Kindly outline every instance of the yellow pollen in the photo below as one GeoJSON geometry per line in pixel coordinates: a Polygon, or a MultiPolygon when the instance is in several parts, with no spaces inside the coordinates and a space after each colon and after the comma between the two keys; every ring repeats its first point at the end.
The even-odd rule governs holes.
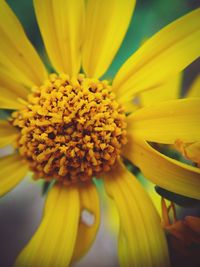
{"type": "Polygon", "coordinates": [[[16,145],[20,154],[25,158],[34,174],[34,178],[44,178],[48,180],[57,179],[66,184],[88,180],[95,176],[98,177],[101,172],[109,171],[120,155],[121,146],[126,143],[126,128],[125,115],[121,106],[117,103],[113,92],[107,81],[100,81],[96,79],[86,78],[83,74],[79,74],[75,79],[63,74],[51,74],[48,79],[42,86],[33,88],[32,93],[28,95],[28,99],[26,105],[23,109],[13,112],[11,120],[12,124],[20,130],[20,134],[16,145]]]}

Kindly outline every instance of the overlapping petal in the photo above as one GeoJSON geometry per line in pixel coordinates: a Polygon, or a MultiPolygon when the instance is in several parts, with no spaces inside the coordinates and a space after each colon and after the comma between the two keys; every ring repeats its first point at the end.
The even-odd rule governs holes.
{"type": "Polygon", "coordinates": [[[168,81],[157,87],[156,89],[148,90],[140,94],[140,98],[141,106],[149,106],[153,104],[157,103],[174,99],[178,99],[180,97],[182,77],[183,76],[182,73],[179,73],[173,77],[168,81]]]}
{"type": "Polygon", "coordinates": [[[184,142],[191,142],[200,141],[200,98],[185,99],[168,101],[162,103],[158,103],[152,106],[148,107],[142,108],[136,111],[127,118],[128,126],[128,131],[134,135],[142,139],[149,141],[167,144],[174,144],[177,140],[181,140],[184,142]]]}
{"type": "Polygon", "coordinates": [[[104,177],[106,190],[108,194],[114,201],[118,210],[120,218],[120,224],[119,243],[118,247],[121,266],[125,267],[136,266],[146,266],[151,267],[169,266],[167,246],[164,234],[161,228],[160,219],[149,197],[142,187],[133,175],[125,169],[122,165],[118,165],[112,173],[105,174],[104,177]]]}
{"type": "Polygon", "coordinates": [[[128,159],[134,164],[140,168],[146,178],[150,179],[153,183],[158,185],[161,187],[173,192],[193,198],[200,199],[200,190],[199,192],[200,184],[200,169],[192,166],[187,165],[176,160],[170,158],[162,154],[149,145],[146,141],[135,138],[129,132],[127,145],[124,147],[123,156],[128,159]]]}
{"type": "Polygon", "coordinates": [[[199,18],[200,14],[200,9],[197,9],[182,17],[167,26],[143,44],[144,45],[126,61],[117,74],[113,82],[113,86],[121,103],[129,101],[134,95],[146,90],[155,88],[166,82],[169,77],[172,77],[183,70],[183,69],[200,56],[199,48],[200,36],[200,22],[199,18]]]}
{"type": "Polygon", "coordinates": [[[59,72],[63,72],[70,75],[75,75],[79,72],[81,59],[80,52],[83,37],[84,21],[84,0],[72,0],[74,1],[59,0],[55,1],[51,0],[34,0],[35,11],[37,19],[43,39],[47,52],[51,62],[55,69],[59,72]]]}
{"type": "Polygon", "coordinates": [[[0,148],[12,143],[17,138],[18,134],[17,128],[16,130],[9,122],[4,120],[0,120],[0,148]]]}
{"type": "Polygon", "coordinates": [[[28,170],[28,169],[27,165],[23,163],[22,159],[18,154],[14,154],[12,155],[11,155],[0,158],[0,196],[4,195],[5,194],[9,191],[13,189],[25,176],[28,170]]]}
{"type": "Polygon", "coordinates": [[[88,0],[86,10],[86,31],[84,40],[83,51],[83,66],[84,70],[89,77],[99,78],[106,72],[122,42],[129,25],[134,7],[135,7],[135,0],[113,0],[109,1],[103,0],[88,0]]]}
{"type": "Polygon", "coordinates": [[[77,238],[72,260],[73,262],[79,260],[89,249],[95,239],[99,227],[100,221],[100,210],[99,199],[97,191],[95,186],[91,183],[87,183],[79,186],[80,201],[81,207],[81,213],[82,217],[79,223],[77,238]],[[86,213],[86,218],[88,215],[88,222],[84,222],[84,216],[83,218],[85,211],[86,213]]]}
{"type": "Polygon", "coordinates": [[[0,69],[4,69],[4,71],[10,74],[18,80],[21,83],[29,87],[35,84],[41,84],[46,76],[46,71],[44,66],[35,50],[30,42],[26,36],[24,31],[20,23],[17,18],[4,0],[1,0],[0,3],[1,16],[0,17],[0,69]]]}
{"type": "Polygon", "coordinates": [[[68,266],[71,260],[73,254],[73,250],[75,245],[78,228],[79,217],[80,211],[80,205],[79,194],[77,188],[70,186],[66,186],[55,184],[48,194],[45,207],[43,218],[41,223],[38,229],[33,237],[26,247],[25,247],[16,260],[15,267],[23,267],[27,266],[32,267],[40,266],[47,267],[53,267],[68,266]]]}

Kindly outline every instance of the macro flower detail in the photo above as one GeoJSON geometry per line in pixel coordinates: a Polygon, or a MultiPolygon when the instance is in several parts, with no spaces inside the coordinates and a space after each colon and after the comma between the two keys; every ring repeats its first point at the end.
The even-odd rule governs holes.
{"type": "Polygon", "coordinates": [[[25,33],[20,23],[6,2],[0,0],[0,85],[1,89],[0,109],[10,110],[8,120],[0,120],[0,147],[13,145],[13,153],[0,158],[0,195],[4,195],[14,187],[30,172],[35,180],[40,179],[52,182],[47,194],[43,216],[36,232],[18,256],[15,263],[16,267],[31,266],[56,267],[69,266],[85,255],[95,239],[100,223],[100,207],[96,179],[102,179],[108,196],[113,199],[119,213],[120,225],[118,245],[119,264],[124,267],[140,266],[165,267],[169,266],[168,248],[160,218],[151,200],[137,179],[126,167],[123,159],[127,159],[140,169],[146,177],[162,188],[200,200],[200,169],[172,159],[155,149],[154,143],[173,145],[179,140],[184,143],[200,143],[200,126],[199,122],[200,108],[200,99],[196,97],[159,102],[143,107],[134,100],[141,94],[160,87],[199,57],[200,25],[200,9],[195,10],[168,25],[143,44],[121,67],[112,81],[107,81],[102,78],[111,64],[126,34],[136,2],[132,0],[116,0],[110,1],[90,0],[86,1],[78,0],[71,1],[65,0],[34,0],[34,9],[46,51],[52,66],[53,73],[49,73],[25,33]],[[81,216],[85,210],[91,213],[94,219],[91,225],[87,225],[81,216]]]}
{"type": "Polygon", "coordinates": [[[126,129],[125,115],[121,106],[115,100],[115,96],[107,82],[86,78],[80,74],[77,79],[71,79],[62,73],[59,77],[55,74],[51,74],[49,79],[40,87],[33,88],[33,93],[28,95],[27,103],[24,102],[25,108],[19,110],[13,113],[11,123],[21,131],[16,145],[19,150],[20,155],[27,159],[30,168],[34,173],[36,178],[45,178],[49,180],[56,179],[64,184],[68,184],[80,181],[85,181],[97,175],[101,172],[109,171],[120,155],[120,149],[122,145],[126,143],[126,129]]]}

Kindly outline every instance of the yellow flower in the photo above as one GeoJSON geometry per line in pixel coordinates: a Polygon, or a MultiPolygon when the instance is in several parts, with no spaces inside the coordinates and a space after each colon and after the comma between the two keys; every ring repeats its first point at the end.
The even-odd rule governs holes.
{"type": "Polygon", "coordinates": [[[134,0],[118,1],[98,1],[88,0],[85,8],[85,2],[80,0],[66,1],[35,0],[34,5],[37,19],[48,56],[56,73],[49,75],[33,47],[28,40],[19,22],[4,0],[0,0],[0,6],[0,77],[1,85],[0,108],[15,110],[7,121],[0,120],[0,147],[10,144],[14,145],[16,153],[0,159],[1,178],[0,183],[0,195],[5,194],[20,182],[29,170],[33,171],[35,179],[41,178],[50,181],[55,181],[47,196],[43,219],[35,234],[16,260],[16,266],[68,266],[82,257],[89,249],[94,239],[99,226],[100,216],[98,195],[92,177],[103,178],[107,194],[113,198],[118,210],[120,219],[119,242],[119,259],[121,266],[169,266],[168,252],[165,237],[160,224],[160,219],[151,201],[138,181],[125,167],[119,158],[127,158],[140,168],[144,175],[158,185],[174,192],[199,199],[200,170],[167,157],[155,150],[148,142],[174,144],[179,138],[185,142],[200,142],[199,125],[200,102],[197,98],[169,101],[139,109],[125,117],[131,100],[143,91],[158,87],[174,75],[180,72],[199,56],[200,26],[200,9],[195,10],[167,26],[149,40],[123,64],[111,84],[100,79],[107,70],[120,46],[128,27],[135,4],[134,0]],[[89,226],[84,219],[84,214],[88,211],[92,214],[94,220],[89,226]],[[80,74],[80,65],[85,74],[80,74]]]}

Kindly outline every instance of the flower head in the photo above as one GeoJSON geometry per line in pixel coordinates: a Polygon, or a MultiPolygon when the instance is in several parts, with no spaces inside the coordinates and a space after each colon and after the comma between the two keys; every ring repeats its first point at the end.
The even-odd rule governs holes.
{"type": "Polygon", "coordinates": [[[18,138],[16,146],[21,154],[27,161],[31,169],[38,178],[56,179],[66,185],[72,183],[89,180],[98,175],[102,172],[109,171],[120,155],[121,146],[126,143],[126,129],[125,115],[122,108],[116,101],[111,88],[106,81],[99,81],[96,79],[85,78],[84,75],[79,74],[77,79],[73,78],[70,79],[67,75],[59,74],[61,75],[52,74],[46,82],[42,86],[34,88],[33,93],[29,94],[25,107],[13,113],[11,123],[16,127],[20,129],[20,134],[18,138]]]}
{"type": "Polygon", "coordinates": [[[200,173],[198,168],[192,167],[167,157],[156,150],[149,143],[173,144],[178,140],[189,143],[200,141],[199,107],[200,102],[199,98],[169,101],[142,108],[132,103],[133,98],[145,91],[161,86],[172,76],[180,72],[199,56],[200,25],[199,21],[200,9],[195,10],[167,26],[149,40],[123,64],[111,83],[100,79],[111,63],[121,44],[127,30],[135,4],[134,0],[118,1],[98,1],[34,0],[34,6],[38,23],[47,53],[55,72],[49,75],[38,55],[26,36],[21,25],[7,4],[2,0],[0,6],[2,13],[0,19],[0,78],[2,94],[0,98],[0,108],[14,110],[9,119],[0,121],[0,145],[14,144],[15,152],[11,155],[0,158],[1,180],[1,195],[5,194],[21,181],[29,169],[33,173],[34,179],[43,179],[54,182],[48,193],[42,221],[36,233],[17,258],[15,266],[60,266],[67,266],[78,260],[87,252],[95,238],[100,221],[99,200],[93,177],[102,178],[108,195],[115,200],[120,219],[119,244],[119,259],[122,266],[169,266],[167,245],[157,212],[148,196],[134,175],[129,172],[123,163],[123,158],[128,159],[141,169],[145,176],[160,186],[177,193],[200,199],[199,189],[200,173]],[[94,215],[93,225],[87,226],[82,218],[83,211],[88,211],[94,215]]]}

